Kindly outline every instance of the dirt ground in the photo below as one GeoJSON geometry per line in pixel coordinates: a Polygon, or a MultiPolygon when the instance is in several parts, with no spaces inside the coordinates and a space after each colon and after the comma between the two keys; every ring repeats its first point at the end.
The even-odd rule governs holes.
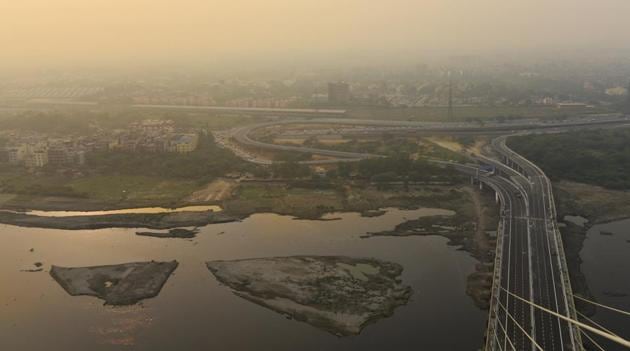
{"type": "Polygon", "coordinates": [[[471,250],[473,254],[481,262],[476,265],[476,271],[467,278],[467,293],[475,302],[478,307],[486,310],[489,306],[489,300],[491,296],[492,278],[493,266],[492,261],[495,248],[495,239],[489,237],[488,231],[493,231],[497,229],[498,219],[497,207],[493,206],[491,196],[487,194],[482,194],[478,191],[472,188],[464,188],[469,194],[475,210],[476,216],[476,229],[473,235],[473,244],[471,250]]]}
{"type": "Polygon", "coordinates": [[[223,179],[216,179],[210,183],[204,188],[200,190],[196,191],[187,198],[185,202],[192,203],[204,203],[222,201],[228,198],[232,195],[232,191],[236,188],[237,182],[233,180],[223,179]]]}
{"type": "Polygon", "coordinates": [[[490,209],[482,203],[482,200],[479,192],[469,187],[463,189],[470,195],[475,211],[477,221],[476,222],[476,229],[474,235],[474,241],[477,249],[483,252],[486,252],[495,248],[490,242],[486,231],[491,230],[496,230],[496,223],[492,223],[493,227],[488,226],[490,220],[489,215],[493,214],[488,213],[490,209]]]}
{"type": "Polygon", "coordinates": [[[461,144],[449,137],[427,137],[426,140],[448,150],[455,152],[462,152],[464,148],[461,144]]]}
{"type": "Polygon", "coordinates": [[[476,138],[473,144],[468,146],[463,145],[455,139],[451,137],[428,137],[424,139],[441,147],[454,152],[462,153],[466,153],[481,154],[484,146],[488,144],[488,140],[485,138],[476,138]]]}

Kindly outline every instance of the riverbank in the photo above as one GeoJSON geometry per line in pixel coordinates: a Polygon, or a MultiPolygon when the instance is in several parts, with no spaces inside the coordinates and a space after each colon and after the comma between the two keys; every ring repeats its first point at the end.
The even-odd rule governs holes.
{"type": "MultiPolygon", "coordinates": [[[[630,218],[630,192],[617,190],[612,190],[593,185],[564,181],[553,183],[557,204],[558,220],[565,224],[560,229],[562,235],[570,278],[574,293],[594,300],[595,298],[588,285],[587,280],[582,270],[583,261],[580,255],[586,239],[588,230],[595,225],[630,218]],[[587,220],[582,226],[563,219],[565,216],[578,216],[587,220]]],[[[592,305],[576,300],[576,308],[583,313],[590,316],[596,312],[592,305]]]]}
{"type": "Polygon", "coordinates": [[[419,218],[406,221],[397,225],[393,230],[366,233],[363,238],[380,237],[421,236],[436,235],[445,237],[449,240],[448,245],[457,246],[471,254],[479,262],[475,267],[475,271],[467,277],[466,292],[473,300],[479,309],[488,309],[491,295],[493,269],[496,240],[496,231],[498,224],[498,208],[491,193],[482,193],[467,187],[461,190],[467,195],[453,214],[441,214],[436,216],[419,218]]]}
{"type": "MultiPolygon", "coordinates": [[[[378,185],[350,182],[336,187],[305,183],[301,186],[293,186],[285,182],[249,182],[231,185],[230,197],[223,195],[223,200],[212,205],[219,205],[224,210],[220,212],[204,211],[186,211],[170,213],[150,213],[100,214],[90,215],[86,213],[78,216],[38,216],[33,213],[17,213],[9,211],[24,210],[72,211],[103,211],[115,209],[108,205],[92,202],[91,206],[81,207],[82,203],[72,202],[70,198],[54,197],[41,198],[39,204],[32,208],[25,208],[7,200],[0,201],[0,223],[22,226],[62,229],[94,229],[112,227],[138,227],[154,229],[168,229],[187,226],[201,226],[239,220],[257,213],[271,213],[293,216],[300,219],[320,219],[328,213],[337,212],[358,212],[368,216],[382,215],[382,208],[416,209],[421,208],[439,208],[451,210],[468,218],[472,217],[474,204],[471,200],[468,187],[455,185],[396,184],[378,185]]],[[[33,206],[37,201],[33,198],[33,206]]]]}
{"type": "Polygon", "coordinates": [[[198,227],[210,224],[232,222],[241,219],[221,212],[206,211],[204,212],[185,212],[150,214],[129,214],[86,216],[52,217],[30,215],[26,214],[0,211],[0,223],[25,227],[30,227],[71,230],[90,229],[117,228],[138,228],[161,229],[169,229],[181,227],[198,227]]]}
{"type": "MultiPolygon", "coordinates": [[[[321,189],[289,186],[286,182],[240,183],[232,192],[231,196],[220,203],[224,210],[220,212],[182,212],[151,214],[128,214],[89,216],[48,217],[0,211],[0,223],[22,226],[72,230],[112,228],[145,228],[159,230],[187,227],[201,227],[211,224],[224,223],[242,220],[257,213],[270,213],[293,216],[297,219],[331,220],[325,216],[330,213],[359,213],[364,217],[376,217],[384,215],[387,208],[412,209],[426,208],[439,209],[439,215],[408,219],[390,231],[366,233],[363,238],[383,236],[422,236],[437,235],[449,238],[449,245],[460,247],[479,261],[473,273],[467,277],[466,292],[480,309],[488,309],[492,279],[495,238],[493,234],[498,224],[498,210],[492,194],[478,191],[469,186],[409,184],[389,184],[378,188],[374,185],[349,183],[342,187],[321,189]]],[[[163,232],[153,236],[170,236],[163,232]]]]}
{"type": "Polygon", "coordinates": [[[559,212],[565,215],[576,215],[586,218],[592,224],[600,224],[630,218],[630,191],[613,190],[598,186],[580,183],[563,181],[554,183],[554,191],[557,193],[559,212]]]}
{"type": "Polygon", "coordinates": [[[0,208],[14,210],[79,211],[96,211],[158,206],[171,208],[185,206],[189,204],[185,199],[201,187],[198,183],[191,180],[171,179],[155,176],[85,176],[76,178],[59,175],[39,175],[18,171],[2,170],[0,174],[0,208]]]}

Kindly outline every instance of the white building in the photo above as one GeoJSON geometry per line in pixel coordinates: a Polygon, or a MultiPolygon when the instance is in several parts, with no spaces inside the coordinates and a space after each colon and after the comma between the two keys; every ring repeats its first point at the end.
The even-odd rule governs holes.
{"type": "Polygon", "coordinates": [[[43,167],[48,164],[48,155],[47,150],[43,149],[33,150],[26,158],[25,161],[26,166],[30,168],[39,168],[43,167]]]}
{"type": "Polygon", "coordinates": [[[182,134],[175,137],[171,142],[171,146],[168,150],[172,152],[185,153],[195,151],[198,145],[199,139],[197,134],[182,134]]]}

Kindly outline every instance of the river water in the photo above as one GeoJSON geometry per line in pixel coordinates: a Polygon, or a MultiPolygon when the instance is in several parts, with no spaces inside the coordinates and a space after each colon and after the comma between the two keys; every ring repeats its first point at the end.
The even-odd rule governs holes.
{"type": "MultiPolygon", "coordinates": [[[[616,307],[625,311],[630,311],[630,219],[591,227],[587,233],[587,237],[580,255],[583,260],[582,269],[590,290],[598,302],[608,306],[616,307]]],[[[630,339],[630,317],[598,308],[593,319],[607,328],[621,336],[630,339]]],[[[605,350],[627,350],[622,347],[605,341],[598,338],[597,340],[605,350]]]]}
{"type": "Polygon", "coordinates": [[[210,225],[202,228],[197,238],[191,240],[142,237],[135,235],[135,229],[110,229],[73,231],[1,226],[0,267],[0,350],[39,351],[104,350],[362,350],[476,350],[482,345],[487,312],[479,310],[465,293],[466,278],[474,269],[476,261],[467,253],[448,246],[445,238],[434,236],[360,238],[368,231],[392,230],[396,224],[422,216],[449,213],[443,210],[391,210],[381,217],[366,218],[354,213],[328,215],[331,221],[296,220],[291,217],[272,214],[256,214],[240,222],[210,225]],[[394,315],[367,326],[359,336],[340,338],[301,322],[287,319],[281,315],[237,297],[226,287],[219,284],[205,266],[204,261],[291,255],[341,255],[355,257],[372,257],[399,263],[404,267],[403,282],[412,286],[414,293],[408,305],[397,308],[394,315]],[[177,259],[180,264],[157,298],[145,300],[140,306],[122,307],[103,306],[97,297],[70,297],[47,273],[51,264],[71,267],[115,264],[137,261],[177,259]],[[33,268],[34,262],[43,262],[45,271],[33,273],[20,271],[33,268]]]}

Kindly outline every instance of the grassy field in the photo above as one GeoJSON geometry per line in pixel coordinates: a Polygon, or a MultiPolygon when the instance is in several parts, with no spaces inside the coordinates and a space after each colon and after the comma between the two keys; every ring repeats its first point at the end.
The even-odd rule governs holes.
{"type": "Polygon", "coordinates": [[[137,207],[144,206],[176,206],[182,203],[183,199],[200,187],[194,181],[170,180],[158,177],[132,176],[90,176],[73,179],[60,176],[40,176],[25,174],[0,173],[0,205],[9,207],[40,208],[86,209],[137,207]]]}
{"type": "MultiPolygon", "coordinates": [[[[261,212],[270,212],[295,216],[302,218],[319,218],[325,213],[346,211],[363,212],[387,207],[410,208],[428,207],[449,209],[457,212],[461,218],[469,219],[474,217],[472,202],[468,193],[457,185],[417,185],[387,184],[371,185],[365,182],[340,181],[324,184],[307,182],[300,185],[291,185],[285,182],[255,182],[229,183],[229,191],[223,198],[210,201],[223,206],[227,213],[241,216],[261,212]]],[[[192,194],[203,192],[214,188],[212,183],[204,186],[192,181],[172,180],[156,177],[134,176],[94,176],[71,179],[52,177],[21,176],[13,178],[4,173],[1,179],[5,190],[8,185],[14,192],[0,191],[0,207],[52,210],[90,210],[155,206],[172,207],[182,206],[191,202],[192,194]],[[45,192],[62,188],[67,195],[45,192]],[[28,190],[37,183],[38,194],[29,193],[28,190]]]]}
{"type": "Polygon", "coordinates": [[[249,214],[257,212],[270,212],[294,215],[301,217],[314,218],[321,216],[324,212],[338,211],[344,209],[343,198],[335,190],[321,190],[290,187],[283,183],[245,183],[240,185],[235,196],[231,199],[224,202],[224,208],[229,212],[237,214],[249,214]]]}
{"type": "Polygon", "coordinates": [[[187,196],[197,189],[198,185],[194,181],[168,180],[157,177],[135,176],[95,176],[91,177],[82,178],[68,182],[67,185],[78,192],[87,194],[91,198],[101,200],[105,202],[127,201],[133,203],[175,203],[187,196]]]}
{"type": "Polygon", "coordinates": [[[249,214],[257,212],[269,212],[292,215],[304,218],[317,218],[327,212],[342,211],[348,211],[361,212],[389,207],[408,208],[430,207],[450,209],[459,213],[462,218],[470,218],[474,216],[472,202],[468,193],[455,186],[413,185],[406,188],[401,185],[393,185],[385,189],[378,189],[374,186],[365,184],[357,185],[345,184],[335,189],[320,189],[296,187],[289,186],[284,183],[245,183],[240,185],[234,197],[224,202],[224,208],[229,212],[236,214],[249,214]]]}
{"type": "Polygon", "coordinates": [[[630,217],[630,192],[626,191],[614,190],[607,189],[597,186],[566,181],[563,181],[554,183],[554,190],[557,196],[558,208],[560,216],[570,214],[583,216],[589,219],[591,222],[598,223],[611,221],[630,217]]]}

